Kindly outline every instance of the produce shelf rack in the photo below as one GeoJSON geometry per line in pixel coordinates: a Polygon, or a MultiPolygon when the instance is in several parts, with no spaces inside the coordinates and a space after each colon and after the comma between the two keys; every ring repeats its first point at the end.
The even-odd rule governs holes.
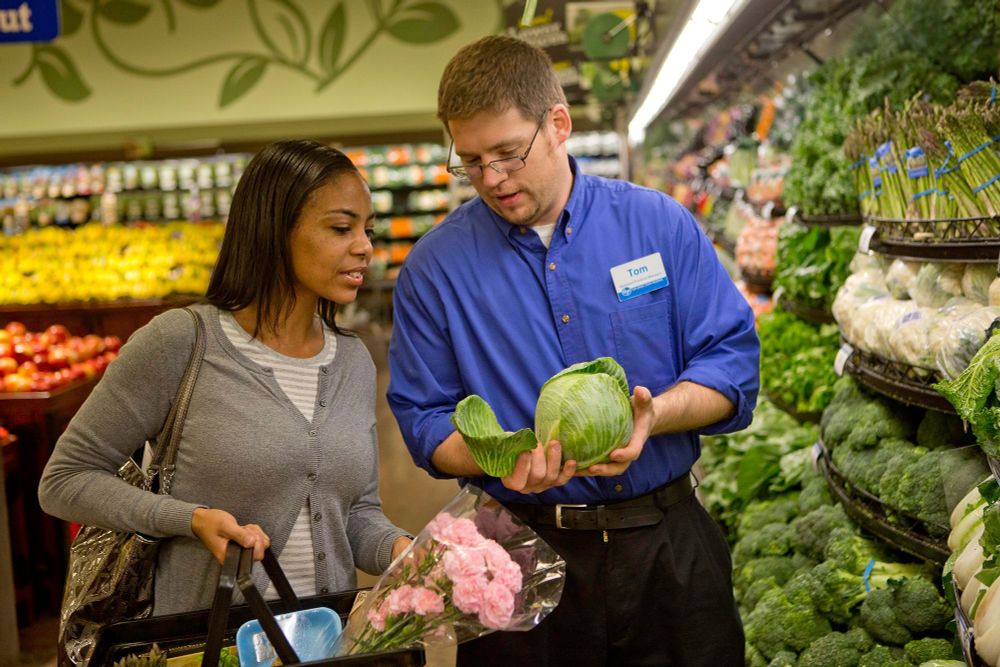
{"type": "Polygon", "coordinates": [[[766,396],[769,401],[777,407],[794,418],[801,423],[804,422],[816,424],[820,423],[822,416],[822,412],[800,412],[782,399],[776,394],[769,391],[765,391],[766,396]]]}
{"type": "Polygon", "coordinates": [[[970,667],[985,667],[985,665],[976,652],[974,646],[974,636],[972,623],[966,615],[960,604],[961,592],[953,577],[951,585],[955,610],[956,631],[966,664],[970,667]]]}
{"type": "Polygon", "coordinates": [[[878,253],[916,261],[948,261],[974,263],[996,263],[1000,254],[1000,216],[915,220],[869,216],[864,220],[876,228],[876,233],[869,246],[871,250],[878,253]]]}
{"type": "Polygon", "coordinates": [[[789,298],[783,295],[778,301],[782,308],[802,320],[819,325],[836,323],[831,312],[827,309],[808,306],[789,298]]]}
{"type": "MultiPolygon", "coordinates": [[[[818,452],[817,464],[827,483],[832,495],[843,506],[845,511],[857,524],[888,544],[912,555],[943,566],[950,555],[945,538],[937,539],[928,535],[923,529],[925,522],[899,511],[887,508],[877,497],[854,485],[842,475],[833,462],[829,451],[820,439],[815,446],[818,452]],[[898,519],[894,522],[889,520],[889,512],[898,519]]],[[[945,536],[948,528],[942,526],[941,530],[945,536]]]]}
{"type": "Polygon", "coordinates": [[[841,226],[849,226],[860,225],[863,221],[862,217],[858,214],[832,215],[823,215],[811,216],[796,212],[795,221],[808,226],[824,227],[841,226]]]}
{"type": "Polygon", "coordinates": [[[845,365],[845,369],[858,380],[870,388],[893,399],[912,405],[955,415],[955,409],[948,400],[931,387],[938,379],[935,374],[855,348],[845,365]]]}
{"type": "Polygon", "coordinates": [[[772,287],[774,277],[773,274],[768,274],[756,273],[740,267],[740,275],[749,288],[755,288],[750,291],[765,292],[770,292],[772,287]]]}

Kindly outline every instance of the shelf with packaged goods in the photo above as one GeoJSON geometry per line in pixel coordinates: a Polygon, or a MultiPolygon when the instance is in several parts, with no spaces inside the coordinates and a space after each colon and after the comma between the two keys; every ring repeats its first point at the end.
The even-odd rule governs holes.
{"type": "Polygon", "coordinates": [[[875,252],[908,260],[977,263],[996,263],[1000,252],[1000,216],[918,220],[875,217],[865,217],[865,223],[871,228],[869,248],[875,252]]]}
{"type": "Polygon", "coordinates": [[[951,414],[955,413],[954,408],[946,398],[933,389],[932,385],[939,380],[936,373],[884,358],[878,355],[863,351],[845,343],[841,350],[849,355],[844,365],[844,369],[864,385],[877,392],[904,403],[951,414]]]}
{"type": "Polygon", "coordinates": [[[947,527],[938,527],[943,537],[936,538],[929,535],[922,521],[884,505],[879,498],[854,485],[842,475],[833,462],[829,451],[821,440],[816,443],[817,465],[826,480],[832,495],[843,506],[846,513],[863,528],[890,545],[914,556],[942,565],[946,562],[950,554],[946,541],[947,527]]]}

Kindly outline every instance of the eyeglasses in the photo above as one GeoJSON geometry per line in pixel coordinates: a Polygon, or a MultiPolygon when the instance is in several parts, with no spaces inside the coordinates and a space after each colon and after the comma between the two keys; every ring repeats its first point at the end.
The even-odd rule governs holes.
{"type": "Polygon", "coordinates": [[[493,160],[485,164],[467,166],[450,164],[453,152],[454,144],[453,139],[449,148],[447,171],[454,177],[467,182],[473,179],[478,179],[482,177],[484,168],[488,167],[500,174],[506,174],[523,169],[526,165],[526,161],[539,132],[543,125],[547,113],[547,109],[542,115],[535,132],[524,153],[519,155],[493,160]]]}

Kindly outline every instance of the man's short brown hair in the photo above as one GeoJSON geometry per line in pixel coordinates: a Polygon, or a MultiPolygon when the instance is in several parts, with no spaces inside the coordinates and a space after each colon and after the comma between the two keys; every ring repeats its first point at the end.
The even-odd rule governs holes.
{"type": "Polygon", "coordinates": [[[506,36],[488,36],[463,47],[447,64],[440,81],[438,95],[438,118],[447,126],[448,120],[469,118],[481,112],[502,113],[513,107],[518,109],[527,119],[537,119],[553,105],[566,102],[565,95],[554,72],[551,60],[545,52],[521,40],[506,36]]]}

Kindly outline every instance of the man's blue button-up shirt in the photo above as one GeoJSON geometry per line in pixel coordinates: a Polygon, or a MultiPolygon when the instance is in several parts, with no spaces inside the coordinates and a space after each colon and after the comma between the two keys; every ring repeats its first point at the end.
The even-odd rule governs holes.
{"type": "MultiPolygon", "coordinates": [[[[571,157],[575,185],[547,249],[533,230],[509,224],[476,198],[456,210],[415,244],[395,284],[388,399],[415,462],[436,477],[446,477],[430,463],[435,448],[455,430],[450,419],[459,400],[476,393],[491,406],[507,432],[534,426],[534,411],[540,387],[553,374],[574,363],[610,355],[624,367],[631,389],[640,384],[656,395],[684,380],[718,390],[736,406],[734,417],[701,430],[702,434],[739,430],[750,423],[758,391],[759,344],[750,308],[719,262],[714,250],[688,211],[664,194],[629,183],[580,174],[571,157]],[[670,284],[658,290],[620,302],[611,275],[611,268],[659,252],[670,284]]],[[[644,494],[687,473],[701,452],[697,432],[653,436],[625,473],[616,477],[576,477],[564,486],[530,496],[506,489],[496,477],[470,479],[500,501],[553,503],[608,503],[644,494]]]]}

